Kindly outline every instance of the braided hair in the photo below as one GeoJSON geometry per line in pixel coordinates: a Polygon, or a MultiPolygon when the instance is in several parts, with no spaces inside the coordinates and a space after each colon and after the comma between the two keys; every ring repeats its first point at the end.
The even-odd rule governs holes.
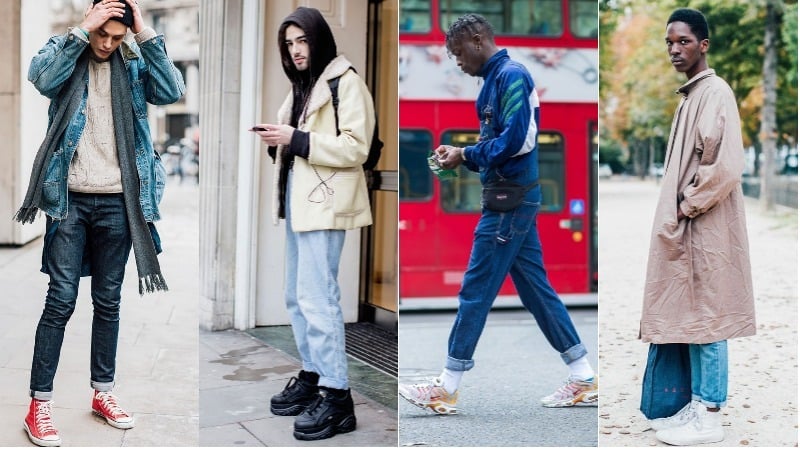
{"type": "Polygon", "coordinates": [[[472,13],[468,13],[460,17],[453,22],[446,33],[446,46],[449,50],[453,44],[459,41],[465,37],[470,37],[479,34],[483,35],[491,41],[494,41],[494,30],[491,24],[481,15],[472,13]]]}

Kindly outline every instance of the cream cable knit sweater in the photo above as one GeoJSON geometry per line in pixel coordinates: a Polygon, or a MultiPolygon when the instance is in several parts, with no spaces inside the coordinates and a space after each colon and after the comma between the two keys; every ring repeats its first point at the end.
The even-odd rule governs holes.
{"type": "Polygon", "coordinates": [[[97,62],[90,59],[88,68],[89,74],[89,89],[85,112],[86,116],[86,124],[70,164],[68,180],[69,190],[86,193],[122,193],[121,174],[117,152],[111,103],[110,62],[97,62]]]}

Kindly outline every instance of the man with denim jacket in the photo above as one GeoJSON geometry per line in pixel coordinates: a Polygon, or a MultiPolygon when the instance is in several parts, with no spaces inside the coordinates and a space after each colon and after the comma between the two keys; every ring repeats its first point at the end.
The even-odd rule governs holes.
{"type": "Polygon", "coordinates": [[[59,446],[61,441],[51,416],[54,379],[67,322],[74,310],[81,276],[91,276],[93,308],[90,384],[93,389],[92,411],[116,428],[126,429],[134,427],[133,417],[121,408],[113,394],[122,282],[130,248],[134,249],[141,293],[168,289],[156,257],[161,247],[153,222],[160,218],[158,207],[164,188],[165,172],[150,139],[146,103],[167,104],[176,102],[185,92],[182,76],[166,54],[163,37],[145,25],[136,1],[93,0],[79,26],[49,40],[31,62],[28,77],[40,93],[51,99],[47,135],[37,154],[26,198],[15,218],[22,223],[32,222],[40,210],[48,216],[41,270],[51,276],[45,304],[36,332],[30,384],[31,404],[23,425],[31,441],[40,446],[59,446]],[[129,29],[134,33],[137,45],[123,41],[129,29]]]}
{"type": "Polygon", "coordinates": [[[476,104],[480,128],[480,142],[464,148],[443,145],[436,149],[441,167],[452,169],[463,163],[468,169],[478,172],[484,189],[501,180],[516,183],[525,191],[522,202],[509,211],[499,212],[484,202],[469,261],[459,294],[459,310],[448,341],[448,355],[442,375],[426,383],[400,386],[399,394],[416,406],[430,409],[439,414],[456,413],[457,390],[463,373],[474,366],[473,354],[493,302],[506,276],[510,274],[524,306],[533,314],[551,346],[559,352],[571,372],[567,380],[556,392],[541,399],[544,407],[564,407],[578,405],[597,405],[597,381],[584,347],[564,306],[547,279],[542,260],[542,251],[535,222],[540,203],[538,156],[539,100],[531,77],[523,65],[511,60],[506,52],[495,45],[492,26],[479,14],[466,14],[455,21],[447,32],[446,43],[448,51],[466,74],[483,78],[484,82],[476,104]]]}

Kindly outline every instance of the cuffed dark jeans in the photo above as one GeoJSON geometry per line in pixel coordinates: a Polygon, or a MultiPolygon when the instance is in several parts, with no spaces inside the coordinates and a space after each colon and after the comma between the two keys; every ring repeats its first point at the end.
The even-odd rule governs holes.
{"type": "Polygon", "coordinates": [[[90,385],[100,391],[110,391],[114,384],[121,292],[125,268],[131,248],[131,238],[122,194],[84,194],[71,192],[67,217],[59,222],[48,217],[43,262],[49,272],[50,280],[44,309],[37,327],[30,382],[30,396],[42,400],[52,399],[53,382],[58,364],[65,328],[75,308],[83,262],[89,262],[91,267],[91,295],[94,309],[91,342],[90,385]]]}

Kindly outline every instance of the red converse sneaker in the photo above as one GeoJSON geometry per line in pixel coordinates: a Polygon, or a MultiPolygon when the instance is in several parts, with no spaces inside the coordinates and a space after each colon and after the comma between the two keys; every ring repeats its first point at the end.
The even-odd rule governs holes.
{"type": "Polygon", "coordinates": [[[110,425],[120,429],[128,429],[134,427],[134,418],[122,409],[117,403],[117,398],[109,391],[104,392],[96,391],[93,397],[92,405],[93,413],[105,419],[110,425]]]}
{"type": "Polygon", "coordinates": [[[28,413],[24,421],[24,427],[31,441],[38,446],[61,446],[61,440],[52,422],[51,413],[53,402],[31,399],[28,413]]]}

